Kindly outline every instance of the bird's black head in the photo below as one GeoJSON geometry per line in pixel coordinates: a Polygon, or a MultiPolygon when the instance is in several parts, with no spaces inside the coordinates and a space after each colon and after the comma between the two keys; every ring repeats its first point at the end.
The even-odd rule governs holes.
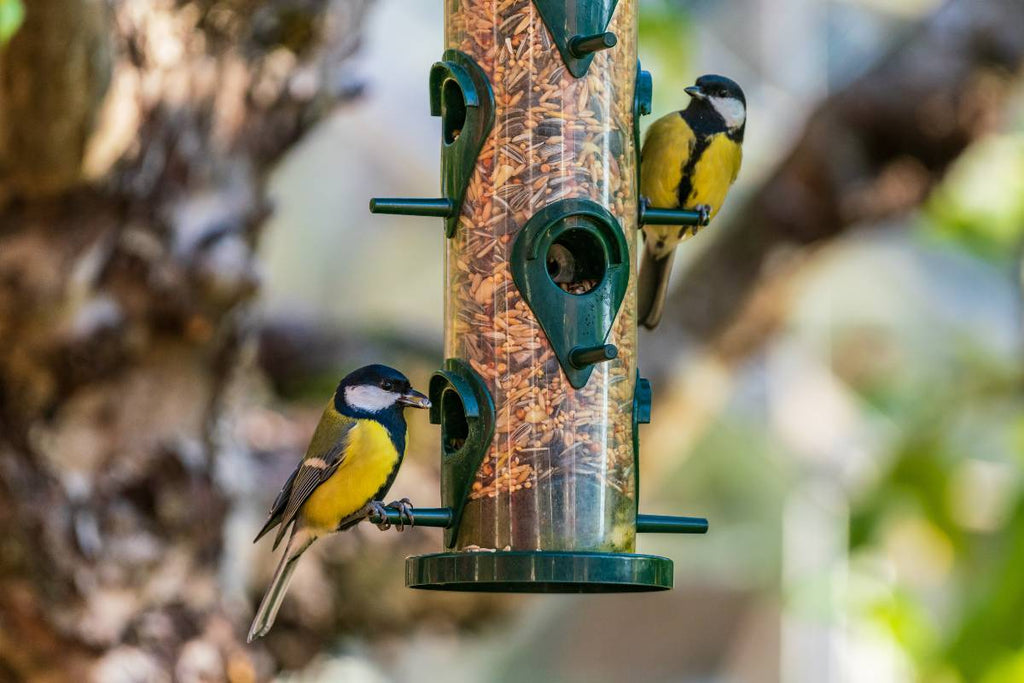
{"type": "Polygon", "coordinates": [[[430,408],[430,401],[426,396],[412,388],[408,379],[400,372],[384,365],[374,364],[357,369],[341,380],[334,396],[335,407],[340,413],[359,418],[370,418],[379,416],[390,411],[401,412],[405,407],[430,408]]]}
{"type": "Polygon", "coordinates": [[[723,76],[710,74],[699,77],[693,86],[686,88],[685,92],[693,98],[688,110],[703,114],[731,133],[738,133],[741,137],[746,121],[746,99],[742,88],[734,81],[723,76]]]}

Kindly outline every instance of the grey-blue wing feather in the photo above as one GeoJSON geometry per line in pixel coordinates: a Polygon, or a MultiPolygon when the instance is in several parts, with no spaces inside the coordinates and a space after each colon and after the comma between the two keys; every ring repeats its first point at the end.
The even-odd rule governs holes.
{"type": "Polygon", "coordinates": [[[281,542],[300,509],[315,489],[332,476],[344,460],[351,430],[356,425],[354,421],[345,425],[336,442],[323,454],[308,453],[296,470],[285,508],[282,514],[281,525],[274,543],[274,549],[281,542]]]}
{"type": "Polygon", "coordinates": [[[281,522],[299,468],[295,468],[289,476],[273,503],[269,512],[267,521],[255,538],[253,542],[256,543],[265,535],[281,522]]]}

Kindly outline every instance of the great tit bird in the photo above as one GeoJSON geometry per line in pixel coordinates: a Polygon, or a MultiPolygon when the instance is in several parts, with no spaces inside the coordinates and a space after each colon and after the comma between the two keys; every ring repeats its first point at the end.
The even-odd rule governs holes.
{"type": "MultiPolygon", "coordinates": [[[[255,542],[276,527],[275,550],[290,528],[291,532],[283,555],[248,632],[248,643],[266,634],[272,626],[300,556],[320,536],[347,529],[374,514],[384,517],[382,499],[391,487],[404,456],[407,428],[403,410],[407,407],[428,408],[431,404],[426,396],[412,389],[409,380],[397,370],[381,365],[370,365],[354,371],[342,379],[325,409],[304,456],[274,501],[267,521],[256,537],[255,542]]],[[[411,522],[411,505],[404,499],[395,504],[411,522]]]]}
{"type": "MultiPolygon", "coordinates": [[[[641,152],[641,201],[648,201],[651,208],[695,210],[702,214],[702,225],[716,215],[740,169],[746,117],[746,99],[740,86],[730,79],[716,75],[704,75],[684,91],[692,98],[685,110],[668,114],[653,123],[646,135],[641,152]]],[[[649,329],[654,329],[660,321],[667,292],[668,281],[676,246],[696,233],[697,227],[648,225],[643,228],[646,246],[638,283],[638,301],[639,321],[649,329]]]]}

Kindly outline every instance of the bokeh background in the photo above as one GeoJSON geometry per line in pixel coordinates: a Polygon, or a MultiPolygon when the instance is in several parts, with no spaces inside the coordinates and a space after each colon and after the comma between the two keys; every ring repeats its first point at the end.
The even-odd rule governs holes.
{"type": "MultiPolygon", "coordinates": [[[[422,387],[442,359],[442,233],[432,220],[367,215],[369,196],[435,196],[439,185],[438,120],[429,117],[426,75],[442,46],[442,3],[395,0],[0,0],[0,681],[531,681],[1012,683],[1024,680],[1024,434],[1020,265],[1024,228],[1024,2],[1013,0],[649,0],[641,1],[640,58],[654,78],[654,118],[686,104],[682,89],[703,72],[725,73],[743,84],[750,104],[744,168],[720,218],[681,250],[664,324],[641,337],[640,366],[655,385],[653,423],[643,428],[643,511],[709,516],[708,537],[644,536],[638,549],[674,559],[676,589],[664,594],[611,596],[495,596],[413,592],[403,587],[403,556],[439,548],[436,529],[382,534],[368,524],[320,544],[304,559],[274,632],[254,646],[243,646],[245,628],[277,558],[250,542],[341,374],[366,362],[392,363],[422,387]]],[[[438,432],[420,414],[413,416],[409,454],[394,491],[425,507],[438,504],[438,432]]]]}

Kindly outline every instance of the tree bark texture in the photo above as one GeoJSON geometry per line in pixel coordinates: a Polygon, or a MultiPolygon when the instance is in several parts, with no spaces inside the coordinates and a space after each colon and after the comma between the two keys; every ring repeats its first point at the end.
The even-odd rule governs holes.
{"type": "Polygon", "coordinates": [[[242,615],[230,612],[218,583],[223,524],[231,503],[230,475],[217,457],[236,446],[226,425],[231,391],[251,329],[249,304],[259,285],[253,256],[268,209],[263,186],[268,169],[335,103],[354,94],[344,63],[355,47],[368,0],[28,0],[25,23],[0,53],[0,680],[254,680],[266,676],[274,661],[264,652],[240,644],[242,615]]]}
{"type": "Polygon", "coordinates": [[[667,306],[668,310],[658,335],[677,340],[687,337],[709,348],[731,366],[756,351],[780,324],[786,310],[788,283],[814,250],[857,226],[874,225],[919,205],[953,162],[972,142],[995,127],[1024,62],[1024,3],[1019,0],[951,0],[908,34],[861,77],[827,99],[813,112],[791,152],[726,223],[711,228],[717,234],[710,245],[684,273],[667,306]]]}

